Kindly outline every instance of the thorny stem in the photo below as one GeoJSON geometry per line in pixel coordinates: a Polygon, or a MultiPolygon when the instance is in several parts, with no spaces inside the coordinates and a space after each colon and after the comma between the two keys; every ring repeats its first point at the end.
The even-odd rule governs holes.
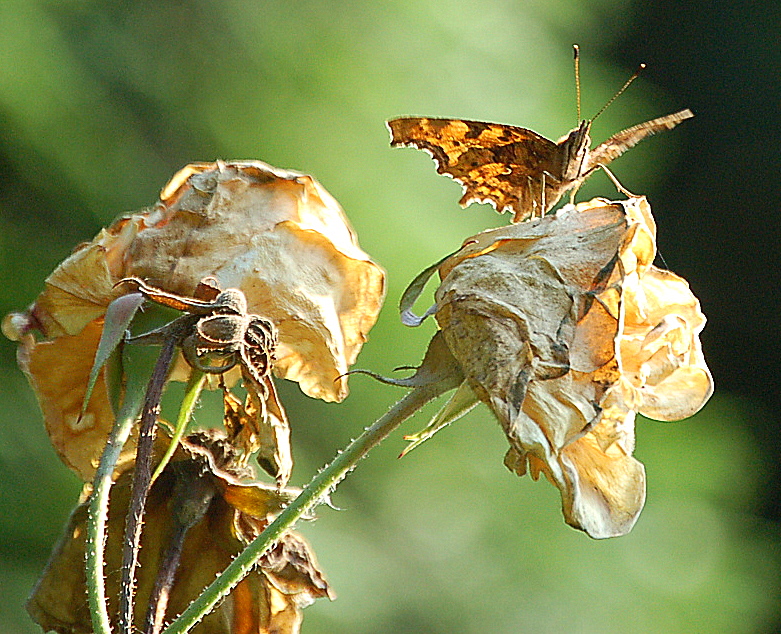
{"type": "Polygon", "coordinates": [[[87,522],[86,573],[87,590],[94,634],[112,634],[105,595],[104,560],[109,494],[113,482],[112,475],[122,449],[128,438],[142,406],[144,392],[143,383],[146,379],[144,375],[136,373],[129,376],[125,399],[117,416],[94,477],[87,522]]]}
{"type": "Polygon", "coordinates": [[[135,582],[135,569],[137,565],[144,509],[150,484],[152,453],[157,420],[159,415],[162,392],[174,357],[177,341],[176,337],[168,337],[164,341],[156,364],[147,387],[141,419],[130,501],[126,521],[123,551],[123,558],[119,605],[119,631],[123,634],[131,634],[134,630],[133,621],[135,582]]]}
{"type": "Polygon", "coordinates": [[[312,480],[309,484],[261,534],[243,550],[206,590],[165,630],[162,634],[185,634],[195,625],[249,573],[268,549],[285,533],[292,528],[297,520],[330,493],[370,450],[378,444],[403,422],[430,400],[442,392],[436,384],[414,388],[357,438],[312,480]]]}

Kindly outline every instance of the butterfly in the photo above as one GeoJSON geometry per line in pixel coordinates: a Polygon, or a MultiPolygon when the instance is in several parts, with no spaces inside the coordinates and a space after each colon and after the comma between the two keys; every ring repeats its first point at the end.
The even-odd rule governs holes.
{"type": "Polygon", "coordinates": [[[513,211],[513,223],[546,214],[569,189],[577,190],[596,169],[605,167],[613,160],[648,136],[674,127],[682,121],[694,116],[690,110],[685,110],[639,124],[615,134],[592,150],[589,134],[592,120],[582,120],[580,125],[556,142],[550,140],[529,129],[501,124],[466,120],[413,117],[402,117],[388,121],[393,148],[411,146],[428,152],[437,164],[437,172],[451,177],[463,186],[464,194],[459,202],[464,207],[473,202],[490,203],[498,212],[513,211]]]}

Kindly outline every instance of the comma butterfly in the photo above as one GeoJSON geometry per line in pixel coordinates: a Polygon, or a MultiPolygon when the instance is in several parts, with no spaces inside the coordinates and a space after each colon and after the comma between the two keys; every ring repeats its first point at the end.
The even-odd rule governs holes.
{"type": "MultiPolygon", "coordinates": [[[[464,207],[473,202],[487,202],[501,213],[507,210],[514,212],[513,223],[546,214],[567,190],[578,188],[596,169],[605,167],[613,160],[648,136],[674,127],[683,120],[693,117],[693,112],[685,110],[639,124],[615,134],[592,150],[589,132],[593,120],[582,120],[579,125],[556,143],[528,129],[507,125],[466,120],[413,117],[402,117],[388,121],[392,147],[411,146],[428,152],[436,162],[438,173],[449,175],[463,186],[464,194],[459,202],[464,207]]],[[[635,78],[636,73],[616,96],[635,78]]]]}

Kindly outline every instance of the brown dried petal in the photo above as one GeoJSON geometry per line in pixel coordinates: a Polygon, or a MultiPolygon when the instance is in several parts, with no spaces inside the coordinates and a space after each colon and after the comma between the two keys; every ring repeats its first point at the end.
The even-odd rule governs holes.
{"type": "Polygon", "coordinates": [[[630,530],[645,501],[644,467],[633,458],[635,412],[670,420],[693,414],[707,399],[713,387],[697,338],[705,322],[698,303],[682,279],[652,266],[655,255],[655,227],[646,199],[636,198],[622,204],[596,200],[536,221],[485,232],[476,236],[441,266],[442,285],[437,293],[437,320],[449,347],[478,397],[489,405],[501,423],[511,445],[504,463],[519,475],[544,473],[561,491],[566,521],[596,537],[618,536],[630,530]]]}
{"type": "MultiPolygon", "coordinates": [[[[65,464],[78,474],[85,481],[91,479],[99,456],[114,418],[105,381],[105,367],[100,373],[84,415],[80,416],[92,362],[85,363],[84,350],[91,350],[93,355],[101,335],[102,323],[95,321],[90,323],[76,335],[63,335],[53,340],[35,343],[31,334],[24,335],[18,353],[18,364],[28,379],[42,408],[45,425],[53,447],[65,464]]],[[[135,437],[123,449],[117,467],[120,471],[135,453],[135,437]]]]}
{"type": "Polygon", "coordinates": [[[173,292],[190,296],[195,284],[207,274],[216,278],[222,288],[239,288],[247,296],[249,311],[272,321],[280,331],[275,370],[281,377],[297,381],[306,394],[326,400],[341,400],[347,395],[346,378],[335,381],[352,364],[379,312],[384,294],[384,273],[357,245],[356,239],[339,204],[310,176],[273,168],[256,160],[191,165],[175,176],[161,194],[161,203],[144,219],[145,226],[129,249],[127,275],[137,276],[173,292]],[[159,244],[166,244],[166,254],[160,255],[159,244]]]}
{"type": "Polygon", "coordinates": [[[246,454],[257,452],[257,461],[263,469],[275,478],[280,486],[286,486],[292,471],[293,463],[290,442],[290,429],[286,414],[280,402],[272,379],[268,376],[265,381],[265,404],[259,395],[250,390],[244,404],[229,391],[224,392],[224,423],[229,432],[231,442],[234,446],[241,447],[246,454]]]}
{"type": "MultiPolygon", "coordinates": [[[[9,314],[3,321],[3,333],[20,342],[19,359],[38,395],[50,435],[66,439],[71,432],[58,430],[83,390],[73,377],[88,377],[98,341],[94,334],[110,301],[127,290],[113,287],[120,279],[135,276],[172,293],[193,297],[204,277],[214,277],[222,288],[240,288],[248,298],[250,312],[270,319],[280,330],[275,371],[279,376],[298,382],[305,394],[331,401],[341,401],[347,394],[346,371],[353,362],[378,314],[384,295],[384,272],[361,250],[339,204],[311,177],[290,171],[276,169],[258,161],[234,161],[188,165],[171,179],[154,207],[121,219],[99,233],[91,243],[81,245],[47,277],[44,290],[26,312],[9,314]],[[68,371],[52,371],[51,359],[68,358],[68,371]],[[36,341],[31,331],[39,331],[45,341],[36,341]]],[[[86,465],[98,456],[114,420],[108,409],[94,405],[95,420],[89,446],[74,447],[55,439],[55,446],[65,462],[88,480],[93,469],[86,465]]],[[[171,378],[186,381],[190,369],[181,358],[171,378]]],[[[225,377],[230,383],[240,376],[237,368],[225,377]]]]}
{"type": "Polygon", "coordinates": [[[623,299],[623,326],[619,342],[621,369],[626,381],[617,387],[608,404],[621,400],[626,401],[627,407],[653,419],[671,421],[691,416],[706,403],[713,391],[712,377],[704,359],[699,338],[706,321],[699,304],[685,280],[669,271],[659,269],[651,264],[655,255],[655,245],[647,247],[648,237],[655,234],[648,203],[644,198],[637,198],[627,208],[627,213],[637,230],[620,254],[625,273],[623,299]]]}

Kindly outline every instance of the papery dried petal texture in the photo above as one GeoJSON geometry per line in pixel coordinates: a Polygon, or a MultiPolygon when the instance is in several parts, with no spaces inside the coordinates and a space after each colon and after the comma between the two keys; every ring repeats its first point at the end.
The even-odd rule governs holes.
{"type": "Polygon", "coordinates": [[[697,336],[705,323],[698,303],[681,278],[653,267],[655,229],[646,200],[640,197],[621,204],[597,200],[566,209],[542,220],[484,232],[467,241],[462,250],[441,264],[436,317],[448,346],[478,397],[492,408],[512,445],[504,462],[519,475],[544,473],[560,490],[566,520],[596,538],[625,534],[634,524],[646,497],[644,467],[633,458],[635,413],[656,414],[667,420],[691,415],[703,405],[713,389],[697,336]]]}
{"type": "MultiPolygon", "coordinates": [[[[125,216],[97,235],[93,242],[81,245],[46,279],[45,288],[27,312],[8,315],[3,323],[3,333],[20,342],[19,362],[38,394],[51,437],[79,437],[79,429],[57,432],[77,419],[86,385],[74,385],[58,372],[47,371],[40,359],[81,349],[83,354],[73,372],[78,376],[90,371],[97,342],[90,324],[99,327],[107,305],[124,291],[113,286],[124,277],[136,277],[169,292],[191,297],[202,278],[213,276],[222,288],[239,288],[246,295],[250,311],[274,322],[280,335],[274,370],[278,376],[298,382],[305,394],[330,401],[341,401],[347,394],[347,379],[344,374],[353,362],[378,314],[384,297],[384,271],[361,250],[340,206],[312,177],[271,167],[257,160],[191,164],[176,174],[162,192],[158,203],[145,211],[125,216]],[[44,338],[37,341],[35,330],[44,338]]],[[[90,479],[100,447],[82,449],[54,444],[64,461],[85,479],[90,479]]],[[[89,422],[91,436],[105,438],[113,421],[104,415],[109,409],[107,392],[99,384],[90,401],[91,411],[102,413],[89,422]]],[[[185,379],[189,371],[181,358],[172,378],[185,379]]],[[[230,382],[239,376],[238,368],[227,377],[230,382]]]]}
{"type": "MultiPolygon", "coordinates": [[[[221,439],[214,440],[213,433],[201,432],[186,441],[151,490],[148,502],[140,559],[136,605],[136,624],[141,623],[162,561],[177,526],[177,517],[189,512],[187,508],[206,504],[198,512],[199,518],[185,534],[179,566],[168,598],[167,621],[183,611],[245,545],[247,540],[279,513],[295,492],[277,492],[274,488],[251,482],[251,471],[237,470],[223,463],[231,460],[231,448],[221,439]]],[[[294,634],[299,631],[303,608],[319,597],[333,598],[333,593],[319,569],[309,545],[296,533],[289,533],[263,558],[258,566],[209,614],[191,631],[195,634],[226,634],[250,632],[277,632],[281,634],[294,634]]],[[[28,602],[28,612],[44,629],[67,633],[92,632],[86,597],[84,566],[86,504],[75,509],[63,536],[28,602]]],[[[130,474],[123,474],[112,489],[106,559],[108,570],[117,570],[121,564],[122,530],[129,497],[130,474]]],[[[117,597],[119,575],[107,575],[107,595],[117,597]]],[[[116,605],[110,601],[109,613],[115,619],[116,605]]]]}

